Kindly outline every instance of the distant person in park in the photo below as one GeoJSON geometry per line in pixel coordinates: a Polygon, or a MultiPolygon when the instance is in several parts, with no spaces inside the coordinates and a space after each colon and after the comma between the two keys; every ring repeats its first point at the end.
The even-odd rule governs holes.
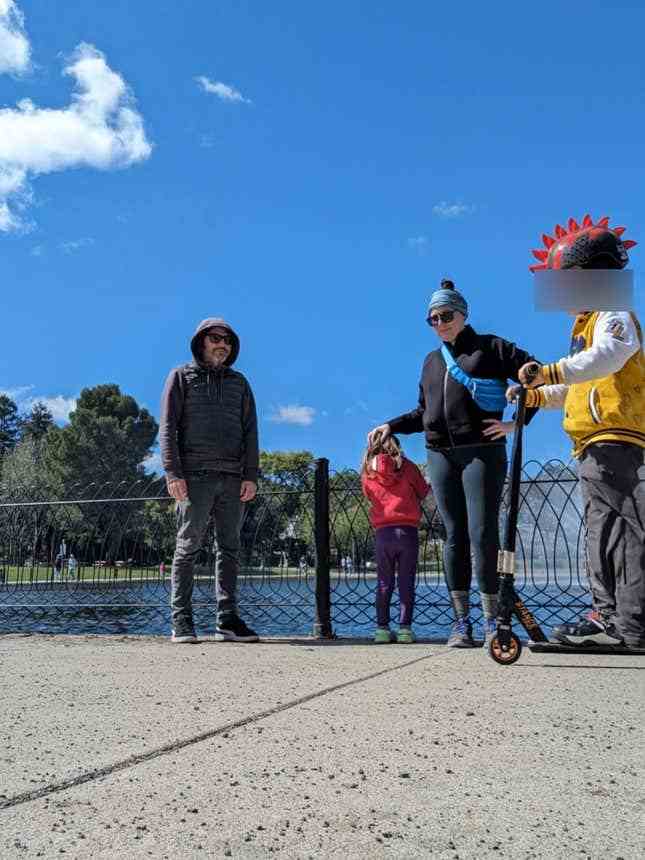
{"type": "MultiPolygon", "coordinates": [[[[575,309],[569,356],[536,368],[526,365],[519,370],[520,381],[529,384],[530,372],[538,371],[527,394],[527,403],[544,408],[564,408],[564,428],[573,441],[584,508],[588,568],[594,611],[578,622],[553,628],[552,638],[569,645],[622,645],[645,648],[645,361],[641,326],[633,311],[598,311],[579,307],[575,309]]],[[[624,227],[610,228],[608,217],[594,223],[588,214],[579,225],[571,218],[566,230],[558,224],[555,237],[543,236],[546,249],[534,252],[540,263],[529,268],[533,271],[545,269],[579,269],[583,287],[585,270],[622,269],[629,263],[627,251],[637,243],[621,239],[624,227]]]]}
{"type": "Polygon", "coordinates": [[[77,561],[74,555],[70,553],[67,563],[68,574],[71,579],[75,579],[77,575],[78,565],[77,561]]]}
{"type": "Polygon", "coordinates": [[[256,407],[251,387],[243,375],[231,368],[239,355],[240,343],[237,333],[223,319],[209,318],[200,323],[191,341],[193,361],[172,370],[167,378],[161,403],[160,441],[161,455],[169,493],[177,502],[177,539],[171,574],[172,641],[178,643],[196,643],[192,606],[194,566],[212,511],[214,516],[217,546],[216,566],[217,600],[216,639],[243,642],[258,642],[258,636],[239,616],[236,602],[242,506],[256,496],[259,458],[256,407]]]}
{"type": "Polygon", "coordinates": [[[499,546],[498,518],[507,468],[505,437],[514,430],[514,421],[502,421],[506,400],[505,394],[509,378],[518,381],[519,368],[534,359],[525,351],[495,334],[479,334],[466,322],[469,312],[467,301],[450,280],[442,280],[440,289],[432,294],[426,319],[438,337],[441,346],[426,355],[421,372],[418,404],[412,411],[391,419],[372,430],[368,436],[369,445],[379,434],[384,440],[392,433],[408,434],[424,431],[427,451],[427,473],[446,532],[443,555],[444,568],[455,618],[448,645],[463,648],[474,647],[469,600],[473,564],[480,591],[484,618],[484,633],[487,641],[495,634],[498,586],[497,557],[499,546]]]}
{"type": "Polygon", "coordinates": [[[421,502],[430,490],[418,467],[404,456],[398,439],[393,436],[374,433],[364,456],[361,471],[362,491],[371,504],[369,516],[375,531],[375,549],[377,568],[376,615],[378,621],[373,640],[380,645],[396,641],[404,645],[415,641],[412,627],[419,544],[418,529],[421,517],[421,502]],[[400,602],[399,628],[396,634],[390,631],[390,604],[397,578],[400,602]]]}

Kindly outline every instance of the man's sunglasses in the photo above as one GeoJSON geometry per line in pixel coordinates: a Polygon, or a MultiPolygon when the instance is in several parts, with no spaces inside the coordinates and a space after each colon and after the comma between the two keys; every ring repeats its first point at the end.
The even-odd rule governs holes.
{"type": "Polygon", "coordinates": [[[449,323],[453,321],[455,316],[455,311],[450,310],[442,312],[429,315],[428,320],[429,324],[434,327],[439,325],[439,323],[449,323]]]}
{"type": "Polygon", "coordinates": [[[230,346],[233,342],[233,338],[229,335],[221,335],[216,333],[208,332],[205,337],[208,339],[211,344],[223,343],[230,346]]]}

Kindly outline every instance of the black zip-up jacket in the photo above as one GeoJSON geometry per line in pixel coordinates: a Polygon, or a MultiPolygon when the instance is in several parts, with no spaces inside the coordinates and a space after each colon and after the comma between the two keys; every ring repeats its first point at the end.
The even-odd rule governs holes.
{"type": "MultiPolygon", "coordinates": [[[[441,353],[441,348],[427,354],[423,365],[419,389],[418,406],[413,410],[388,421],[392,433],[407,434],[424,431],[427,448],[444,448],[476,444],[504,444],[503,440],[492,440],[481,433],[488,426],[482,423],[486,419],[502,419],[503,412],[486,412],[479,407],[468,390],[451,376],[441,353]]],[[[527,362],[535,360],[532,356],[512,343],[494,335],[477,333],[468,324],[459,334],[453,344],[446,344],[458,365],[472,377],[500,380],[505,383],[510,379],[518,381],[518,371],[527,362]]],[[[527,423],[536,411],[527,409],[526,417],[527,423]]]]}
{"type": "Polygon", "coordinates": [[[230,473],[240,475],[242,479],[257,482],[259,456],[256,408],[251,387],[244,376],[231,368],[239,353],[239,337],[223,319],[211,318],[200,323],[191,341],[191,347],[195,360],[172,370],[167,379],[162,397],[160,429],[160,444],[162,464],[168,479],[183,479],[198,472],[207,471],[230,473]],[[214,326],[226,328],[233,338],[233,345],[225,366],[215,369],[203,363],[200,356],[203,333],[214,326]]]}

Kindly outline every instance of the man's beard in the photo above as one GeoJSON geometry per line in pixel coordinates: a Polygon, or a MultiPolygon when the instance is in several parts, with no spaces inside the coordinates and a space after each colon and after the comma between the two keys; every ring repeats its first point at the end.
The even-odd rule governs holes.
{"type": "Polygon", "coordinates": [[[228,357],[228,353],[227,355],[216,355],[206,356],[205,360],[207,364],[214,368],[218,368],[224,365],[228,357]]]}

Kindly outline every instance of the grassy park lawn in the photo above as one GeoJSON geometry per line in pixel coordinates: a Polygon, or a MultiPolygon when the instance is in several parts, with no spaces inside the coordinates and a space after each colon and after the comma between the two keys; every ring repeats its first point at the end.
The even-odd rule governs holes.
{"type": "MultiPolygon", "coordinates": [[[[170,580],[170,564],[168,563],[162,576],[158,566],[106,567],[90,565],[84,565],[77,568],[75,576],[71,576],[66,570],[56,575],[52,566],[22,567],[7,565],[0,566],[0,585],[17,584],[27,585],[31,583],[85,583],[95,585],[121,583],[153,583],[170,580]]],[[[241,567],[240,578],[250,578],[256,580],[287,579],[314,580],[316,567],[310,566],[301,571],[295,566],[287,567],[276,566],[261,568],[241,567]]],[[[350,572],[332,567],[330,573],[331,579],[371,579],[376,577],[376,567],[370,567],[366,570],[356,569],[350,572]]],[[[441,572],[441,566],[436,563],[419,564],[419,575],[435,575],[441,572]]],[[[195,572],[196,579],[214,579],[214,568],[197,566],[195,572]]]]}

